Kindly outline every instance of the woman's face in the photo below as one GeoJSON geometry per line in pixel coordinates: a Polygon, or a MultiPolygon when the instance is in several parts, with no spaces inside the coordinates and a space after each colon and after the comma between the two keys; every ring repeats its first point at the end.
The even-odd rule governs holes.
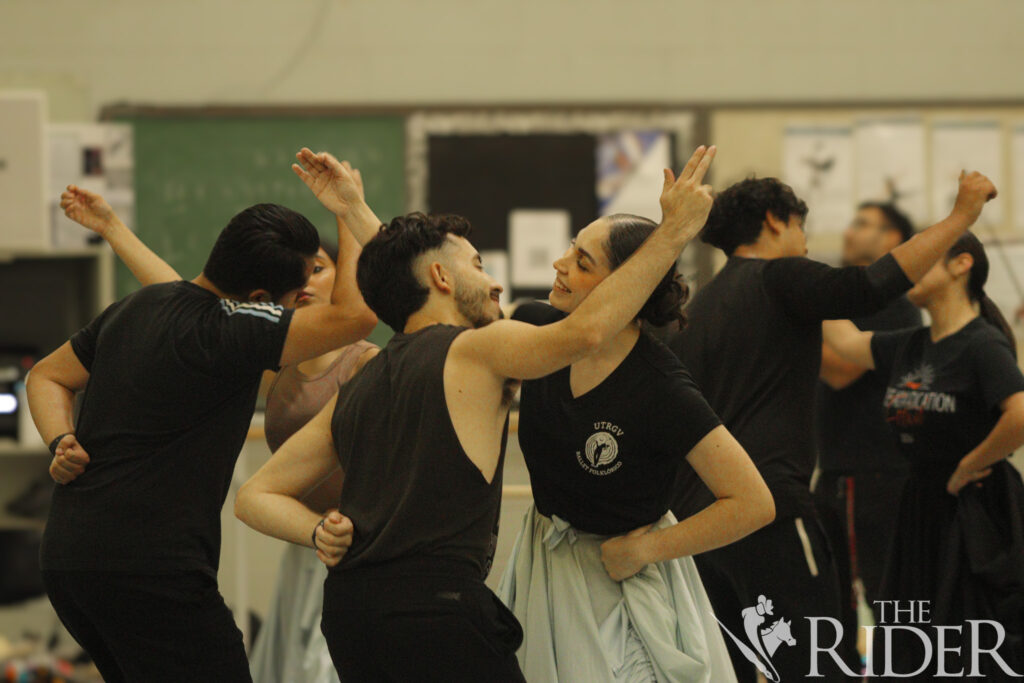
{"type": "Polygon", "coordinates": [[[604,246],[607,242],[611,226],[607,219],[600,218],[580,231],[565,254],[553,263],[556,275],[549,297],[552,306],[569,314],[584,300],[591,290],[607,277],[612,269],[604,246]]]}
{"type": "Polygon", "coordinates": [[[331,296],[334,285],[336,268],[335,264],[326,252],[321,247],[314,258],[311,274],[305,286],[296,294],[295,307],[299,308],[309,305],[330,303],[331,296]]]}

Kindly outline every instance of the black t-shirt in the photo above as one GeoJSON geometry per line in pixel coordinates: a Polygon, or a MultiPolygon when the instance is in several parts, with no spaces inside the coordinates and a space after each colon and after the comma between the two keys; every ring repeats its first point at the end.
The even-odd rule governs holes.
{"type": "Polygon", "coordinates": [[[888,379],[883,405],[886,419],[897,437],[899,449],[907,458],[915,474],[932,474],[947,478],[959,461],[988,436],[1001,415],[1000,403],[1010,395],[1024,390],[1024,381],[1007,339],[997,328],[978,316],[957,332],[936,342],[932,341],[928,327],[874,334],[871,345],[872,354],[879,373],[888,379]]]}
{"type": "Polygon", "coordinates": [[[76,427],[77,438],[91,458],[83,474],[69,484],[56,488],[43,542],[41,562],[43,570],[87,570],[156,573],[199,570],[215,574],[220,554],[220,513],[252,415],[262,371],[277,368],[293,311],[274,305],[223,300],[195,284],[182,281],[146,287],[113,304],[70,340],[73,351],[90,374],[76,427]]]}
{"type": "MultiPolygon", "coordinates": [[[[874,371],[867,371],[847,387],[836,391],[821,381],[818,388],[819,444],[819,465],[823,471],[837,473],[892,471],[905,471],[906,461],[895,446],[891,432],[885,421],[881,403],[889,378],[874,371]]],[[[921,323],[921,312],[905,297],[899,297],[875,314],[853,319],[854,324],[861,330],[874,331],[888,331],[919,327],[921,323]]]]}
{"type": "MultiPolygon", "coordinates": [[[[600,534],[621,534],[658,520],[670,507],[676,473],[690,450],[720,423],[689,374],[669,349],[646,333],[641,333],[634,347],[616,369],[596,387],[576,398],[571,395],[569,366],[540,379],[523,381],[520,408],[519,439],[530,474],[536,509],[546,516],[558,515],[582,531],[600,534]]],[[[561,319],[565,314],[542,302],[519,305],[512,319],[543,325],[561,319]]]]}
{"type": "MultiPolygon", "coordinates": [[[[817,455],[814,412],[817,381],[820,369],[822,336],[821,323],[824,319],[855,317],[875,312],[912,286],[893,257],[889,254],[868,267],[835,268],[802,257],[767,260],[732,257],[710,283],[700,290],[689,308],[688,326],[669,343],[692,373],[712,408],[750,455],[773,494],[778,518],[815,515],[809,485],[817,455]]],[[[682,467],[674,510],[678,516],[692,515],[715,500],[689,466],[682,467]]]]}

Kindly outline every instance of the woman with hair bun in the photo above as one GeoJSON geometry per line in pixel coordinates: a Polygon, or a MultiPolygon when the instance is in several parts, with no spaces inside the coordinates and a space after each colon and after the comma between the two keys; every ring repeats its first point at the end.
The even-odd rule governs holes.
{"type": "MultiPolygon", "coordinates": [[[[498,592],[523,625],[525,639],[517,655],[527,680],[592,683],[626,681],[736,681],[726,647],[691,555],[735,541],[773,520],[774,503],[754,464],[708,406],[686,369],[668,349],[641,328],[641,321],[658,326],[681,320],[688,289],[673,265],[634,320],[596,353],[552,375],[523,382],[518,434],[533,486],[534,506],[528,511],[498,592]],[[676,473],[685,458],[718,498],[713,506],[678,523],[669,510],[676,473]]],[[[651,220],[622,214],[601,218],[580,231],[569,250],[553,264],[557,274],[548,301],[519,305],[512,318],[543,325],[566,316],[658,227],[651,220]]]]}

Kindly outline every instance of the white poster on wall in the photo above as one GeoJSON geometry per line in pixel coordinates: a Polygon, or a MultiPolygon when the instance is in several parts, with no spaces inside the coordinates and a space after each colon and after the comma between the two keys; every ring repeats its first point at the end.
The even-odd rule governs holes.
{"type": "Polygon", "coordinates": [[[597,194],[601,215],[625,213],[643,216],[659,222],[661,217],[660,194],[663,183],[663,169],[671,166],[671,135],[662,131],[636,131],[629,130],[597,136],[597,194]]]}
{"type": "Polygon", "coordinates": [[[1018,231],[1024,231],[1024,122],[1013,129],[1011,142],[1012,176],[1013,184],[1009,190],[1014,209],[1013,224],[1014,229],[1018,231]]]}
{"type": "Polygon", "coordinates": [[[886,118],[882,119],[868,119],[858,122],[855,133],[857,167],[856,174],[856,201],[891,201],[907,213],[917,228],[927,224],[930,212],[926,194],[925,149],[924,126],[919,118],[886,118]]]}
{"type": "Polygon", "coordinates": [[[850,220],[854,204],[854,175],[852,127],[846,126],[807,126],[793,125],[786,127],[783,144],[783,179],[792,186],[795,193],[808,204],[809,210],[806,226],[808,233],[835,233],[843,231],[850,220]]]}
{"type": "Polygon", "coordinates": [[[509,213],[509,239],[512,286],[522,288],[549,288],[554,280],[553,262],[565,252],[570,242],[570,214],[564,210],[515,209],[509,213]]]}
{"type": "MultiPolygon", "coordinates": [[[[1003,187],[1003,164],[1002,133],[999,123],[995,121],[943,121],[932,124],[932,222],[940,220],[948,215],[954,204],[958,189],[961,170],[978,171],[989,177],[998,188],[1003,187]]],[[[979,222],[980,226],[1003,226],[1005,218],[1004,210],[1005,200],[998,197],[986,205],[979,222]]]]}
{"type": "Polygon", "coordinates": [[[134,175],[133,130],[129,124],[109,123],[67,124],[48,125],[50,174],[47,198],[50,212],[51,242],[56,249],[78,248],[97,241],[96,236],[64,216],[59,204],[60,195],[68,185],[75,185],[103,196],[128,227],[134,228],[134,175]]]}
{"type": "Polygon", "coordinates": [[[48,224],[46,209],[47,171],[45,124],[47,113],[47,99],[42,92],[0,92],[0,205],[3,209],[3,226],[0,230],[0,250],[34,249],[43,250],[49,247],[48,224]]]}

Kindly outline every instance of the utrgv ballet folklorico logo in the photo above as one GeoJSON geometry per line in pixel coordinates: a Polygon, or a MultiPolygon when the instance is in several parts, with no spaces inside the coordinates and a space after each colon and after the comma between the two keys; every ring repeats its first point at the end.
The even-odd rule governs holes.
{"type": "Polygon", "coordinates": [[[615,425],[608,422],[594,422],[595,431],[587,440],[583,451],[577,451],[576,456],[579,463],[589,473],[600,476],[609,474],[618,470],[622,465],[622,460],[617,461],[619,448],[616,436],[622,436],[624,432],[615,425]]]}
{"type": "Polygon", "coordinates": [[[780,618],[767,627],[761,627],[766,621],[765,615],[773,617],[773,603],[763,595],[758,595],[758,605],[745,608],[741,613],[744,629],[748,642],[742,640],[734,634],[719,620],[721,627],[734,642],[743,654],[769,681],[778,682],[780,678],[770,658],[781,645],[793,646],[797,643],[791,632],[791,622],[780,618]]]}
{"type": "MultiPolygon", "coordinates": [[[[995,620],[969,619],[962,625],[932,624],[929,601],[873,600],[879,607],[879,624],[865,627],[867,642],[885,645],[881,656],[869,657],[866,671],[852,671],[836,651],[844,637],[843,625],[836,619],[829,617],[806,617],[809,627],[810,659],[807,673],[796,678],[822,678],[831,673],[839,672],[850,679],[893,678],[919,678],[924,675],[946,678],[986,678],[985,670],[998,673],[988,678],[1001,681],[1024,678],[1024,673],[1016,672],[1003,657],[1001,651],[1012,652],[1012,644],[1005,648],[1006,628],[995,620]],[[910,636],[921,648],[914,648],[917,670],[897,671],[890,655],[894,646],[893,637],[897,632],[910,636]],[[959,655],[955,663],[949,660],[949,655],[959,655]]],[[[794,646],[797,642],[791,632],[791,621],[780,618],[765,627],[766,616],[773,616],[773,602],[760,594],[757,605],[741,610],[745,640],[733,633],[715,617],[721,627],[748,660],[770,681],[777,683],[782,680],[771,658],[781,645],[794,646]]],[[[905,641],[901,646],[905,651],[908,646],[905,641]]]]}

